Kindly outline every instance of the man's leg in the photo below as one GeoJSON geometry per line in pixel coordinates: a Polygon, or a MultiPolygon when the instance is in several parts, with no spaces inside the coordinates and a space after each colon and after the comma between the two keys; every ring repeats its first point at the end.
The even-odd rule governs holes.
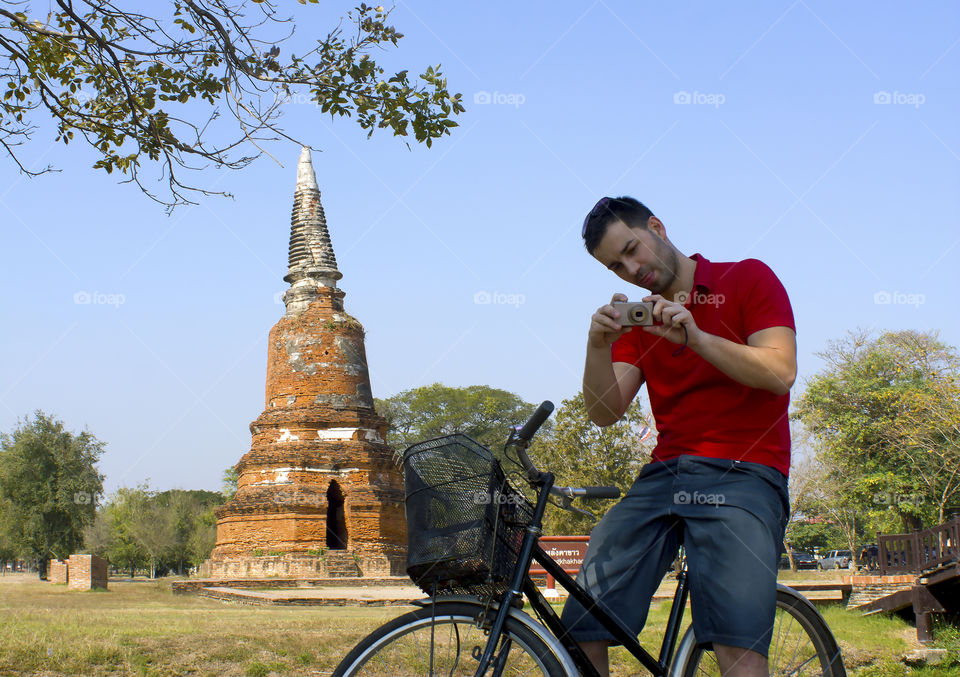
{"type": "Polygon", "coordinates": [[[608,650],[610,642],[602,640],[600,641],[588,641],[580,642],[579,645],[598,672],[603,677],[609,677],[609,657],[608,650]]]}
{"type": "Polygon", "coordinates": [[[767,658],[761,654],[744,648],[733,646],[714,644],[713,648],[723,677],[769,677],[769,672],[767,658]]]}
{"type": "MultiPolygon", "coordinates": [[[[647,465],[625,498],[608,511],[591,533],[590,544],[577,578],[577,583],[590,592],[599,607],[633,633],[639,633],[645,622],[651,599],[677,552],[680,524],[669,514],[673,492],[672,463],[647,465]]],[[[605,676],[608,671],[607,649],[614,637],[571,595],[563,608],[561,619],[571,638],[577,641],[599,672],[605,676]]]]}
{"type": "Polygon", "coordinates": [[[752,464],[699,459],[684,463],[682,456],[679,468],[683,489],[691,496],[706,496],[708,500],[690,500],[676,510],[684,517],[685,529],[684,538],[689,569],[690,591],[693,616],[692,622],[698,641],[712,643],[721,670],[725,677],[744,675],[769,675],[765,658],[775,626],[777,563],[787,508],[786,479],[774,469],[752,464]]]}

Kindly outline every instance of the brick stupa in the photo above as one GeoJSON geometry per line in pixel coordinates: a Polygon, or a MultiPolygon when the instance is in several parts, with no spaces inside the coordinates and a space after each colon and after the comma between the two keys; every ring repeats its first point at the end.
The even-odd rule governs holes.
{"type": "Polygon", "coordinates": [[[405,531],[402,474],[385,439],[388,422],[375,412],[367,367],[363,326],[344,311],[344,292],[336,286],[341,278],[328,231],[309,150],[304,148],[299,161],[289,248],[288,290],[282,295],[287,311],[269,333],[265,411],[251,424],[252,446],[236,465],[239,481],[235,497],[217,510],[217,540],[204,574],[214,578],[287,576],[300,577],[402,575],[405,562],[405,531]]]}

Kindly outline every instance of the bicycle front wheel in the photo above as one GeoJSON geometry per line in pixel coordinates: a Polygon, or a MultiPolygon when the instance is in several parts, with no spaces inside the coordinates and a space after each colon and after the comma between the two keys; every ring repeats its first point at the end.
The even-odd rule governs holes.
{"type": "MultiPolygon", "coordinates": [[[[793,590],[781,588],[777,590],[777,607],[768,657],[769,672],[770,676],[787,676],[846,677],[840,650],[832,633],[822,617],[810,603],[793,590]]],[[[684,636],[676,653],[671,674],[675,677],[720,677],[721,673],[714,652],[698,645],[691,625],[684,636]]]]}
{"type": "MultiPolygon", "coordinates": [[[[483,607],[457,602],[441,602],[409,612],[380,627],[359,643],[334,670],[332,677],[390,677],[400,675],[443,675],[451,677],[469,677],[474,675],[488,638],[489,623],[483,621],[483,607]]],[[[535,633],[514,618],[508,618],[492,662],[490,672],[499,667],[501,675],[542,675],[552,677],[564,677],[566,673],[559,658],[535,633]]]]}

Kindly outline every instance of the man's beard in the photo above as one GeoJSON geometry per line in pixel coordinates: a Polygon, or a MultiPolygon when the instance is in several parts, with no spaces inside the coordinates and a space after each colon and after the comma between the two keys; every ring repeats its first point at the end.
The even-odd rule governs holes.
{"type": "Polygon", "coordinates": [[[659,269],[660,275],[658,275],[653,287],[649,288],[652,294],[662,294],[669,289],[676,279],[678,272],[678,259],[676,251],[665,242],[658,237],[655,242],[657,242],[655,255],[661,266],[659,269]]]}

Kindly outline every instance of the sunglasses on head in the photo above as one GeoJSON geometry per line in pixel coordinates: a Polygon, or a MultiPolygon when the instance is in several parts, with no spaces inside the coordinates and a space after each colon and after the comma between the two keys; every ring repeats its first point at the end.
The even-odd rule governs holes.
{"type": "Polygon", "coordinates": [[[612,199],[608,197],[603,197],[593,207],[584,220],[582,229],[581,238],[585,237],[588,226],[591,220],[601,215],[612,199]]]}

